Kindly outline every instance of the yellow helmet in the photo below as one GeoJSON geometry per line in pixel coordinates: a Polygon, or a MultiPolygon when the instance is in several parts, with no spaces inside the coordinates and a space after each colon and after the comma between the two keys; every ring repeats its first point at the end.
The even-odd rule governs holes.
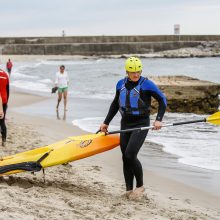
{"type": "Polygon", "coordinates": [[[142,63],[140,59],[136,57],[130,57],[126,60],[125,65],[125,67],[126,71],[131,72],[138,72],[142,70],[142,63]]]}

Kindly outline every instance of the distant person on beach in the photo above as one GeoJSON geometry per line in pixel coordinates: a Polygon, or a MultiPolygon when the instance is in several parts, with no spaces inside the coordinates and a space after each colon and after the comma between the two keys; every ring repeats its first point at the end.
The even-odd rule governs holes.
{"type": "Polygon", "coordinates": [[[7,70],[9,74],[9,76],[10,76],[13,64],[12,63],[10,59],[8,59],[8,61],[6,65],[7,70]]]}
{"type": "MultiPolygon", "coordinates": [[[[166,108],[166,98],[156,85],[150,80],[141,76],[142,70],[142,64],[140,59],[136,57],[131,57],[126,60],[125,67],[127,76],[123,79],[119,80],[116,86],[116,95],[110,107],[107,115],[104,121],[100,126],[100,130],[103,132],[108,132],[108,128],[109,124],[118,111],[119,110],[122,116],[121,123],[121,129],[125,129],[145,127],[150,125],[150,117],[151,97],[155,98],[159,104],[157,116],[153,124],[155,130],[159,130],[162,125],[162,121],[166,108]]],[[[120,134],[120,146],[122,154],[124,178],[125,178],[126,190],[125,194],[127,198],[132,199],[141,198],[145,190],[143,184],[143,173],[142,166],[137,157],[139,151],[143,144],[149,130],[140,131],[140,130],[120,134]],[[134,177],[136,180],[136,189],[133,185],[134,177]]]]}
{"type": "Polygon", "coordinates": [[[1,100],[2,104],[0,110],[0,124],[2,139],[2,146],[6,146],[7,128],[5,123],[5,119],[7,107],[7,105],[9,97],[9,78],[7,73],[0,69],[0,92],[1,100]],[[2,115],[1,109],[3,110],[3,114],[2,115]]]}
{"type": "Polygon", "coordinates": [[[65,67],[66,66],[62,65],[61,64],[59,72],[56,73],[55,83],[55,87],[58,87],[58,99],[57,103],[56,110],[58,110],[61,99],[62,101],[62,95],[64,99],[64,111],[67,111],[67,96],[69,81],[68,73],[65,71],[65,67]]]}

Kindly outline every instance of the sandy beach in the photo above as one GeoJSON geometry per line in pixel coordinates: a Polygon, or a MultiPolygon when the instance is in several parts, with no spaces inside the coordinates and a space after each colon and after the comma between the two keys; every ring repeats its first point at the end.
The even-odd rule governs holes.
{"type": "Polygon", "coordinates": [[[0,97],[1,101],[0,152],[0,220],[220,220],[220,31],[219,27],[220,13],[220,1],[66,1],[22,1],[1,1],[0,25],[0,97]]]}
{"type": "MultiPolygon", "coordinates": [[[[2,177],[0,181],[1,194],[0,199],[0,206],[1,214],[0,219],[220,219],[220,207],[219,209],[220,198],[210,194],[158,175],[150,171],[145,170],[144,173],[146,192],[145,197],[138,201],[132,201],[128,200],[122,196],[124,192],[124,183],[122,171],[122,163],[119,148],[85,159],[73,162],[65,166],[57,166],[46,169],[45,183],[41,172],[35,174],[27,173],[18,174],[8,177],[2,177]]],[[[39,147],[65,138],[69,136],[78,135],[85,133],[78,128],[61,121],[20,114],[12,110],[17,106],[21,106],[47,99],[43,97],[19,93],[14,91],[11,95],[7,117],[8,131],[8,140],[6,149],[1,147],[1,156],[8,155],[39,147]]]]}

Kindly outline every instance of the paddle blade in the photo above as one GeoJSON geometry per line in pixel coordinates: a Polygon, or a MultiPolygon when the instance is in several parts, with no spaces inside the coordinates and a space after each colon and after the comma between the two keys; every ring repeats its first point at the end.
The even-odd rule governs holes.
{"type": "Polygon", "coordinates": [[[77,141],[94,140],[93,139],[103,136],[105,136],[105,133],[103,132],[96,134],[91,134],[79,136],[75,136],[69,137],[69,139],[77,141]]]}
{"type": "Polygon", "coordinates": [[[217,125],[220,125],[220,111],[217,112],[207,118],[206,121],[217,125]]]}

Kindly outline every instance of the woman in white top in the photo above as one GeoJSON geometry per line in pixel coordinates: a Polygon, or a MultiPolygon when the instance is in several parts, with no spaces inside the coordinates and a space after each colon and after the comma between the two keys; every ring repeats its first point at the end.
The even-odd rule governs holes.
{"type": "Polygon", "coordinates": [[[58,100],[56,108],[58,111],[59,104],[62,99],[62,95],[63,95],[64,101],[64,109],[66,112],[67,108],[66,109],[67,101],[67,93],[68,89],[69,79],[67,72],[65,70],[65,66],[63,65],[60,66],[60,71],[56,73],[55,86],[58,87],[58,100]]]}

